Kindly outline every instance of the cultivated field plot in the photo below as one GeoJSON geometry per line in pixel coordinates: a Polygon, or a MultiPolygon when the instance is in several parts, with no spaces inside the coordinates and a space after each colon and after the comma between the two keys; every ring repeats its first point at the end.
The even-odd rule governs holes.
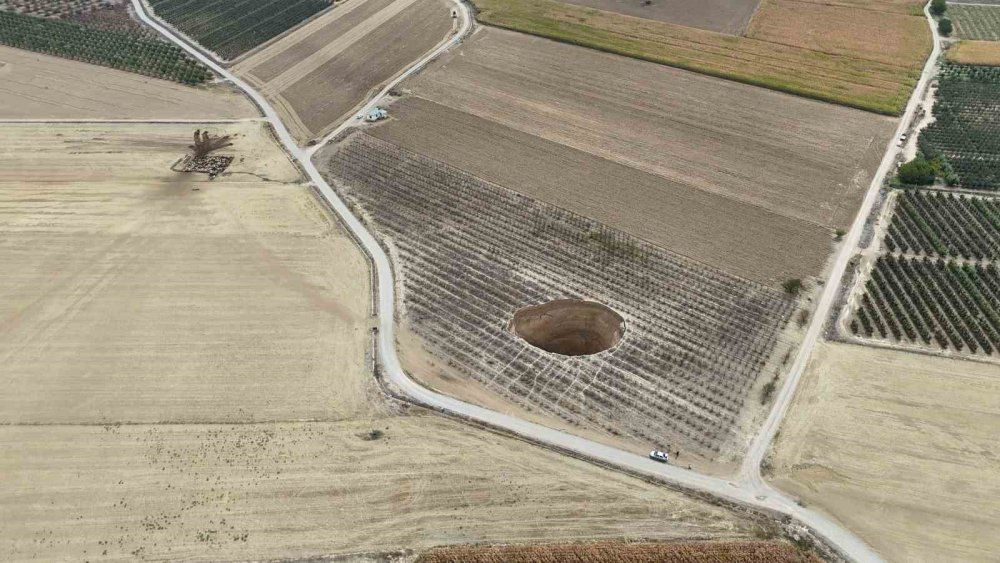
{"type": "Polygon", "coordinates": [[[300,143],[321,136],[363,104],[372,92],[443,41],[452,30],[451,7],[442,0],[353,0],[329,12],[235,65],[233,69],[273,101],[300,143]]]}
{"type": "Polygon", "coordinates": [[[952,46],[946,53],[947,60],[957,64],[970,65],[1000,66],[1000,41],[974,41],[964,40],[952,46]]]}
{"type": "Polygon", "coordinates": [[[646,543],[600,542],[580,544],[469,546],[438,548],[422,554],[417,558],[417,563],[593,563],[619,562],[642,563],[664,562],[677,563],[705,563],[728,562],[753,563],[819,563],[819,559],[812,555],[804,553],[791,545],[773,542],[743,542],[646,543]]]}
{"type": "Polygon", "coordinates": [[[0,379],[9,391],[0,400],[3,423],[212,421],[283,418],[312,419],[328,417],[335,408],[332,396],[361,390],[331,383],[331,376],[361,370],[367,343],[350,338],[368,325],[366,300],[340,298],[366,288],[366,276],[338,274],[348,265],[365,272],[364,261],[313,198],[295,166],[275,146],[261,122],[208,125],[213,132],[234,133],[238,157],[226,174],[209,183],[205,174],[178,174],[169,168],[186,153],[195,125],[7,125],[0,129],[6,145],[19,150],[0,154],[0,251],[6,266],[0,282],[1,354],[5,367],[0,379]]]}
{"type": "Polygon", "coordinates": [[[640,18],[655,20],[695,28],[737,35],[742,34],[759,4],[759,0],[741,0],[737,1],[711,0],[704,2],[693,0],[670,1],[664,0],[653,0],[648,4],[643,0],[566,0],[570,4],[603,10],[640,18]]]}
{"type": "Polygon", "coordinates": [[[759,207],[697,189],[556,143],[424,100],[412,98],[392,107],[393,115],[398,118],[372,129],[370,134],[451,165],[545,203],[573,211],[631,235],[722,270],[777,287],[787,279],[818,274],[831,248],[831,234],[826,228],[771,213],[759,207]]]}
{"type": "Polygon", "coordinates": [[[131,73],[12,48],[0,45],[0,119],[224,119],[257,117],[259,113],[255,106],[241,94],[223,85],[193,88],[173,82],[145,77],[131,73]]]}
{"type": "Polygon", "coordinates": [[[931,345],[932,340],[938,348],[990,355],[1000,347],[1000,273],[993,264],[981,265],[936,259],[898,258],[892,255],[883,255],[878,258],[866,284],[865,291],[850,327],[852,333],[867,337],[890,338],[894,341],[931,345]]]}
{"type": "Polygon", "coordinates": [[[875,548],[888,561],[993,561],[1000,550],[1000,537],[995,532],[1000,523],[1000,463],[997,456],[996,431],[1000,424],[1000,366],[847,344],[823,344],[818,347],[778,436],[770,462],[777,486],[801,498],[811,508],[821,507],[875,548]]]}
{"type": "Polygon", "coordinates": [[[363,255],[318,201],[260,122],[206,125],[214,133],[232,133],[234,146],[218,151],[236,156],[228,172],[209,182],[205,175],[172,173],[170,166],[185,153],[195,125],[143,124],[3,125],[0,155],[0,263],[0,381],[7,390],[0,399],[0,560],[271,560],[481,542],[577,541],[594,538],[751,538],[758,522],[596,466],[383,400],[366,358],[371,336],[369,272],[363,255]]]}
{"type": "Polygon", "coordinates": [[[359,132],[318,158],[326,173],[386,238],[398,254],[406,316],[416,332],[439,349],[445,362],[505,399],[572,424],[644,442],[681,444],[681,450],[711,458],[739,437],[738,419],[754,382],[778,346],[777,335],[792,309],[793,301],[779,291],[737,278],[669,253],[586,218],[511,192],[441,163],[359,132]],[[545,352],[526,343],[507,328],[516,309],[564,298],[595,300],[625,317],[626,334],[612,350],[591,356],[564,356],[545,352]]]}
{"type": "Polygon", "coordinates": [[[995,41],[1000,41],[1000,5],[995,6],[975,5],[964,5],[948,2],[948,15],[953,19],[955,27],[955,35],[964,39],[995,41]]]}
{"type": "Polygon", "coordinates": [[[958,175],[962,186],[967,188],[1000,189],[1000,67],[986,67],[956,64],[943,62],[939,75],[939,86],[932,112],[936,120],[920,132],[919,147],[928,156],[943,155],[958,175]]]}
{"type": "Polygon", "coordinates": [[[224,424],[7,426],[0,429],[0,501],[6,524],[0,530],[0,555],[5,561],[54,560],[282,560],[482,542],[584,541],[594,539],[751,539],[756,522],[665,489],[518,441],[475,430],[462,423],[431,415],[391,416],[372,403],[369,414],[352,421],[229,425],[224,424]]]}
{"type": "Polygon", "coordinates": [[[331,6],[332,2],[327,0],[209,0],[198,2],[187,0],[148,0],[156,14],[205,47],[226,59],[231,59],[279,35],[313,15],[331,6]]]}
{"type": "Polygon", "coordinates": [[[818,52],[832,53],[899,67],[901,72],[918,72],[929,51],[928,25],[923,14],[915,15],[883,11],[878,4],[851,6],[821,4],[796,0],[763,0],[747,33],[748,37],[784,45],[792,45],[818,52]]]}
{"type": "MultiPolygon", "coordinates": [[[[930,48],[930,32],[922,15],[908,16],[883,11],[875,4],[872,10],[807,3],[763,5],[750,26],[749,37],[741,37],[546,0],[475,0],[480,22],[553,39],[827,101],[897,116],[902,110],[930,48]],[[891,60],[883,50],[901,56],[891,60]],[[783,25],[796,26],[784,30],[783,25]],[[754,36],[754,28],[761,37],[754,36]]],[[[869,7],[864,1],[858,7],[869,7]]]]}
{"type": "Polygon", "coordinates": [[[1000,200],[994,198],[920,191],[905,191],[897,195],[891,223],[883,243],[888,251],[920,256],[936,256],[991,261],[1000,259],[1000,200]]]}
{"type": "Polygon", "coordinates": [[[0,0],[0,11],[8,11],[37,17],[54,18],[76,22],[90,27],[102,29],[111,29],[134,32],[150,37],[155,35],[150,29],[146,28],[130,15],[130,5],[128,0],[0,0]]]}
{"type": "Polygon", "coordinates": [[[197,84],[212,78],[212,73],[205,67],[190,57],[178,46],[150,37],[143,33],[110,29],[102,29],[54,19],[39,18],[0,10],[0,44],[127,71],[188,84],[197,84]]]}

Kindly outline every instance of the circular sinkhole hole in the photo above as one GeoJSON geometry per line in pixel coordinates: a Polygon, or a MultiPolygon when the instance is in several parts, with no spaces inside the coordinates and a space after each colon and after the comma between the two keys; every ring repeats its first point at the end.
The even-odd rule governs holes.
{"type": "Polygon", "coordinates": [[[625,321],[618,313],[601,303],[574,299],[561,299],[538,305],[525,307],[516,311],[510,325],[513,332],[533,346],[552,353],[570,356],[577,356],[595,354],[614,347],[622,338],[625,328],[625,321]]]}

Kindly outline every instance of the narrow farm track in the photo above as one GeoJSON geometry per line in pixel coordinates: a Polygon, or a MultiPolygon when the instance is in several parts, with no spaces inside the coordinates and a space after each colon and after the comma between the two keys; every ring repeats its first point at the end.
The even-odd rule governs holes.
{"type": "MultiPolygon", "coordinates": [[[[736,482],[654,462],[644,457],[458,400],[429,390],[409,378],[401,367],[396,351],[395,324],[395,291],[390,260],[372,235],[324,180],[309,157],[318,149],[352,125],[352,120],[345,121],[315,146],[305,150],[298,146],[272,106],[261,94],[194,46],[185,41],[147,11],[141,0],[131,0],[139,17],[147,24],[244,91],[261,109],[288,153],[299,163],[318,191],[349,229],[372,259],[377,279],[378,353],[384,375],[391,384],[414,402],[491,425],[555,448],[571,452],[596,461],[746,505],[789,515],[809,527],[850,559],[858,561],[881,561],[880,557],[859,538],[823,514],[798,505],[790,498],[765,483],[759,469],[791,400],[832,304],[849,259],[860,237],[866,219],[874,206],[879,189],[898,152],[894,141],[913,117],[920,93],[927,85],[939,53],[939,39],[933,25],[934,47],[893,139],[871,184],[863,204],[838,256],[802,346],[791,371],[777,397],[773,410],[748,452],[736,482]]],[[[455,0],[462,24],[456,35],[409,68],[366,104],[362,112],[370,110],[392,88],[446,50],[460,42],[472,29],[472,19],[467,6],[455,0]]]]}

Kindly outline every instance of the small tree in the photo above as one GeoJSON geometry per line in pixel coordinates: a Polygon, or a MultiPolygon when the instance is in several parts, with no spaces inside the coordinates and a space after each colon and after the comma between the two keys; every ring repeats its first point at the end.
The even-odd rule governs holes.
{"type": "Polygon", "coordinates": [[[932,0],[930,7],[930,12],[934,15],[941,16],[946,10],[946,0],[932,0]]]}
{"type": "Polygon", "coordinates": [[[925,159],[921,156],[917,156],[916,158],[900,166],[898,175],[901,182],[912,185],[925,185],[933,183],[936,175],[933,166],[925,159]]]}
{"type": "Polygon", "coordinates": [[[786,293],[794,296],[799,294],[803,286],[802,279],[790,279],[784,282],[782,285],[783,288],[786,293]]]}
{"type": "Polygon", "coordinates": [[[951,20],[948,18],[940,18],[938,25],[938,29],[939,33],[945,36],[949,36],[952,32],[952,28],[953,29],[951,20]]]}

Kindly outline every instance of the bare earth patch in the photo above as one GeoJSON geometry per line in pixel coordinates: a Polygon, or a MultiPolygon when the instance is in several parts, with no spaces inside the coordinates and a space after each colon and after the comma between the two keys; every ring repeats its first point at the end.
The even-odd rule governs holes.
{"type": "Polygon", "coordinates": [[[782,489],[805,500],[810,507],[826,510],[891,561],[992,561],[1000,548],[1000,539],[995,532],[1000,522],[1000,464],[995,437],[1000,421],[1000,368],[993,365],[855,345],[825,343],[818,348],[783,426],[771,458],[774,482],[782,489]]]}
{"type": "Polygon", "coordinates": [[[644,0],[566,0],[571,4],[608,11],[641,18],[654,20],[707,30],[737,35],[742,34],[759,4],[759,0],[740,0],[736,1],[722,0],[652,0],[648,3],[644,0]]]}
{"type": "Polygon", "coordinates": [[[1000,42],[996,41],[961,41],[946,51],[946,56],[949,61],[960,64],[995,66],[1000,66],[1000,42]]]}
{"type": "Polygon", "coordinates": [[[108,68],[7,47],[0,45],[0,119],[217,119],[257,117],[259,113],[254,105],[241,94],[222,85],[193,87],[108,68]]]}

